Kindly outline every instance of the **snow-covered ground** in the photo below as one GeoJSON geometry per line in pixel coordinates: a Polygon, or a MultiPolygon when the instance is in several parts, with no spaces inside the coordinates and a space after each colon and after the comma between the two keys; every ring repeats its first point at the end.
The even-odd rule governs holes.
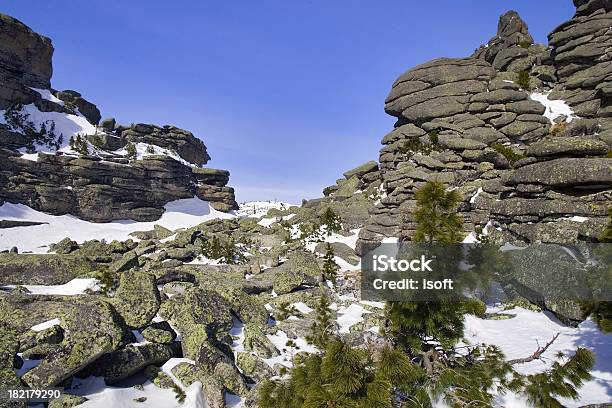
{"type": "Polygon", "coordinates": [[[296,205],[288,203],[276,201],[252,201],[250,202],[244,202],[239,204],[239,209],[235,212],[237,216],[241,217],[245,217],[260,218],[265,216],[270,209],[285,210],[296,205]]]}
{"type": "Polygon", "coordinates": [[[87,396],[88,401],[78,406],[85,408],[156,408],[162,407],[175,408],[202,408],[206,407],[201,390],[202,386],[200,382],[195,382],[189,387],[185,388],[186,399],[183,403],[179,403],[176,399],[176,393],[171,389],[161,389],[149,381],[147,381],[142,385],[142,389],[131,387],[123,387],[107,386],[102,377],[89,377],[85,379],[73,379],[71,392],[77,395],[87,396]],[[147,398],[142,403],[134,400],[142,397],[147,398]]]}
{"type": "Polygon", "coordinates": [[[0,250],[9,249],[14,246],[18,247],[21,252],[46,253],[48,249],[49,244],[58,242],[67,236],[80,243],[87,240],[96,239],[104,239],[109,242],[113,240],[128,240],[131,232],[152,230],[155,223],[171,230],[191,227],[215,218],[231,218],[235,215],[220,212],[212,208],[209,203],[198,198],[191,198],[173,201],[165,205],[166,210],[159,220],[151,222],[138,222],[130,220],[122,220],[105,223],[95,223],[82,220],[72,215],[55,216],[36,211],[25,205],[6,203],[0,206],[0,220],[32,221],[46,223],[41,225],[0,229],[0,250]]]}
{"type": "MultiPolygon", "coordinates": [[[[508,359],[526,357],[532,354],[536,349],[551,340],[555,334],[560,333],[557,339],[543,355],[543,360],[537,360],[524,364],[514,365],[515,369],[524,374],[536,373],[550,367],[557,352],[563,352],[570,357],[577,347],[583,346],[593,351],[596,356],[596,364],[592,373],[593,379],[585,383],[579,391],[580,401],[561,399],[562,403],[569,407],[577,407],[585,405],[612,401],[612,335],[603,334],[592,321],[588,320],[582,323],[576,328],[569,327],[562,324],[550,314],[517,308],[503,311],[516,317],[505,320],[484,320],[470,315],[466,316],[465,339],[471,344],[485,343],[499,346],[508,359]]],[[[515,408],[528,406],[525,400],[511,393],[499,398],[499,406],[515,408]]],[[[494,308],[488,312],[500,311],[494,308]]]]}
{"type": "MultiPolygon", "coordinates": [[[[97,279],[93,278],[76,278],[62,285],[20,285],[28,290],[30,294],[39,295],[51,295],[72,296],[84,294],[88,292],[94,292],[100,290],[97,279]]],[[[5,285],[1,288],[14,288],[16,285],[5,285]]]]}

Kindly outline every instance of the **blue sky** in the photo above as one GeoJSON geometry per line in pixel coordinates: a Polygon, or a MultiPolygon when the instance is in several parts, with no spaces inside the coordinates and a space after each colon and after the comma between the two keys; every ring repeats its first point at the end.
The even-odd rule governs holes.
{"type": "Polygon", "coordinates": [[[499,15],[510,9],[519,11],[537,42],[544,42],[552,29],[573,15],[572,0],[441,0],[424,2],[403,0],[357,1],[340,0],[180,1],[137,0],[123,1],[18,0],[2,2],[0,10],[17,18],[53,40],[55,46],[53,88],[77,90],[99,107],[104,117],[116,117],[120,123],[142,122],[175,125],[190,130],[205,141],[212,159],[208,166],[229,169],[238,200],[277,199],[293,202],[320,196],[322,188],[331,184],[346,170],[377,157],[380,140],[395,121],[383,112],[384,99],[396,77],[409,68],[433,58],[466,56],[495,34],[499,15]]]}

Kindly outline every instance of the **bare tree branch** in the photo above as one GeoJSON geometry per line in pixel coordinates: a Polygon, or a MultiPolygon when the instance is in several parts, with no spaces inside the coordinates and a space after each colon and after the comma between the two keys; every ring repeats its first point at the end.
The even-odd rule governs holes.
{"type": "Polygon", "coordinates": [[[517,359],[509,360],[508,363],[512,365],[517,364],[521,364],[533,361],[534,360],[540,359],[542,354],[551,346],[561,333],[558,333],[543,347],[538,346],[537,350],[531,355],[527,357],[517,359]]]}

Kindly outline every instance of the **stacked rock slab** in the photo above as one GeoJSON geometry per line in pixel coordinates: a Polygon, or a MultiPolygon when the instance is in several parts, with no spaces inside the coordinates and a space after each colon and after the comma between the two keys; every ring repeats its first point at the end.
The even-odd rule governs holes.
{"type": "MultiPolygon", "coordinates": [[[[164,211],[164,205],[171,201],[196,196],[211,203],[212,208],[222,211],[230,211],[237,208],[233,188],[226,186],[229,180],[229,172],[210,168],[202,168],[210,159],[204,143],[190,132],[173,126],[161,126],[139,123],[121,127],[112,119],[101,123],[95,136],[87,135],[88,142],[99,146],[95,155],[38,154],[37,161],[22,159],[22,152],[34,143],[30,136],[7,125],[0,124],[0,205],[5,201],[25,204],[37,210],[57,215],[71,213],[89,221],[103,222],[119,219],[131,219],[139,221],[152,221],[158,219],[164,211]],[[172,154],[148,154],[140,160],[129,160],[111,152],[126,148],[127,143],[142,143],[172,154]]],[[[50,39],[39,35],[14,18],[0,14],[0,109],[5,110],[32,104],[41,112],[55,112],[82,116],[93,125],[99,125],[101,116],[98,108],[74,90],[56,91],[50,85],[52,70],[51,60],[53,49],[50,39]],[[43,97],[40,91],[47,92],[55,98],[43,97]]]]}
{"type": "Polygon", "coordinates": [[[464,218],[466,233],[488,224],[496,227],[486,229],[500,239],[528,242],[562,242],[580,240],[593,241],[601,233],[611,201],[612,179],[612,160],[609,156],[611,142],[608,130],[612,116],[609,105],[610,82],[612,75],[610,58],[612,22],[612,1],[576,1],[577,13],[573,19],[557,28],[550,36],[550,46],[535,44],[524,21],[513,10],[500,17],[497,35],[467,59],[440,58],[418,66],[401,75],[394,83],[385,103],[385,112],[397,118],[394,129],[383,138],[379,159],[381,179],[385,193],[372,212],[369,222],[361,231],[357,250],[363,252],[366,245],[377,245],[385,237],[397,237],[409,241],[415,230],[412,214],[415,208],[414,192],[428,180],[438,180],[462,193],[463,201],[458,209],[464,218]],[[546,96],[550,100],[563,99],[573,111],[572,115],[560,116],[551,121],[549,109],[536,100],[546,96]]]}

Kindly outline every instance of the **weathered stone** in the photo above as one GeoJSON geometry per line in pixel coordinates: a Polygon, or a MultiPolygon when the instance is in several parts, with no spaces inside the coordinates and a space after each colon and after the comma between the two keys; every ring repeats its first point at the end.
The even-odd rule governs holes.
{"type": "Polygon", "coordinates": [[[103,377],[107,384],[113,384],[125,379],[151,365],[161,365],[171,358],[179,356],[178,345],[148,343],[139,346],[129,345],[124,349],[115,351],[105,354],[96,360],[96,362],[78,375],[83,377],[94,376],[103,377]]]}
{"type": "Polygon", "coordinates": [[[142,327],[148,324],[156,315],[160,305],[160,298],[155,279],[153,274],[141,271],[129,271],[121,273],[119,286],[113,299],[113,303],[118,312],[129,326],[136,328],[142,327]]]}
{"type": "Polygon", "coordinates": [[[58,285],[66,283],[75,278],[91,274],[96,271],[97,267],[95,263],[82,256],[72,254],[68,255],[44,254],[46,255],[20,254],[5,254],[0,254],[0,285],[16,284],[47,285],[58,285]]]}
{"type": "Polygon", "coordinates": [[[353,176],[357,176],[357,178],[361,178],[363,176],[368,173],[373,172],[378,170],[378,163],[374,161],[370,161],[355,168],[344,173],[343,174],[346,179],[350,179],[353,176]]]}
{"type": "Polygon", "coordinates": [[[604,155],[608,152],[609,148],[607,144],[599,139],[593,138],[571,137],[572,138],[562,137],[556,137],[554,138],[541,140],[529,146],[527,150],[527,155],[532,156],[539,157],[563,155],[574,156],[583,156],[604,155]]]}
{"type": "Polygon", "coordinates": [[[537,184],[543,184],[553,186],[567,186],[596,185],[609,186],[612,182],[612,159],[608,158],[586,158],[582,159],[574,158],[563,158],[534,164],[521,167],[514,171],[508,182],[510,184],[524,184],[528,183],[537,184]]]}
{"type": "MultiPolygon", "coordinates": [[[[339,242],[329,243],[334,255],[353,265],[359,265],[360,258],[356,256],[353,249],[347,245],[339,242]]],[[[327,243],[319,243],[315,248],[315,252],[324,255],[327,250],[327,243]]]]}
{"type": "Polygon", "coordinates": [[[49,404],[48,408],[70,408],[75,407],[84,403],[89,400],[87,398],[80,396],[73,395],[64,393],[59,398],[51,400],[49,404]]]}
{"type": "Polygon", "coordinates": [[[125,329],[120,322],[111,306],[107,303],[92,297],[79,298],[65,304],[66,310],[61,319],[61,325],[65,332],[64,347],[44,359],[41,364],[26,373],[21,379],[32,388],[48,387],[55,386],[96,360],[105,353],[115,350],[122,344],[125,337],[125,329]]]}
{"type": "Polygon", "coordinates": [[[472,150],[477,149],[481,149],[487,147],[486,144],[472,139],[462,138],[454,136],[444,135],[439,135],[439,143],[444,146],[450,149],[455,150],[464,150],[468,149],[472,150]]]}

